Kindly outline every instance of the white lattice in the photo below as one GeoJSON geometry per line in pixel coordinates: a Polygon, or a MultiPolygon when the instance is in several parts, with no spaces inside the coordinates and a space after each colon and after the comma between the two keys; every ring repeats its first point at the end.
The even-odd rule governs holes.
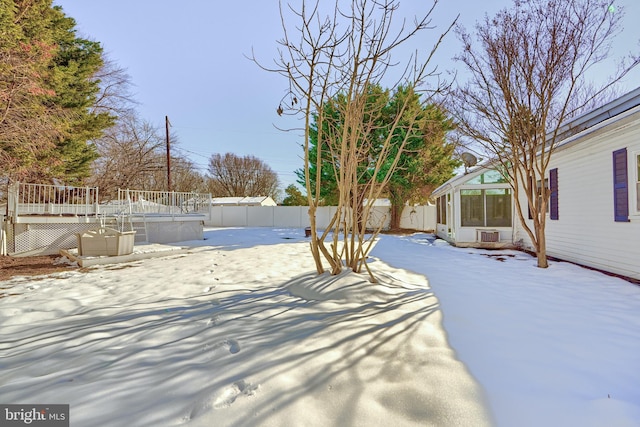
{"type": "Polygon", "coordinates": [[[77,240],[76,233],[80,233],[99,226],[95,223],[75,224],[46,223],[42,224],[19,223],[9,227],[10,231],[8,238],[8,246],[7,251],[10,253],[22,253],[36,251],[43,254],[57,254],[60,249],[68,249],[77,247],[77,240]]]}

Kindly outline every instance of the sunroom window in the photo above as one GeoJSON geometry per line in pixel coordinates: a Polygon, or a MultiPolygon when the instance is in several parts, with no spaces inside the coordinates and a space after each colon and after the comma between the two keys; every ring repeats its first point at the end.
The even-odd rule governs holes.
{"type": "Polygon", "coordinates": [[[461,189],[461,225],[471,227],[476,226],[499,227],[510,227],[512,224],[511,193],[510,189],[461,189]]]}
{"type": "Polygon", "coordinates": [[[481,174],[466,182],[466,184],[487,184],[506,183],[508,182],[504,175],[500,172],[496,170],[489,170],[481,174]]]}
{"type": "Polygon", "coordinates": [[[478,189],[464,189],[460,191],[461,197],[461,226],[485,226],[484,203],[484,190],[478,189]]]}
{"type": "Polygon", "coordinates": [[[442,196],[437,199],[437,223],[442,224],[446,224],[447,220],[446,215],[447,204],[446,197],[448,196],[442,196]]]}

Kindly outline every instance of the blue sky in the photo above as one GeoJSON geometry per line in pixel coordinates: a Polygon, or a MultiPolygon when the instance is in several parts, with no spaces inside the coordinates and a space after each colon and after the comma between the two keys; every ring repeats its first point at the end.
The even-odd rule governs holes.
{"type": "MultiPolygon", "coordinates": [[[[282,132],[274,127],[292,128],[299,125],[292,117],[278,117],[275,110],[287,87],[283,77],[263,71],[245,57],[253,50],[262,62],[269,64],[277,53],[277,41],[282,34],[277,0],[237,0],[233,1],[187,0],[180,2],[162,0],[54,0],[67,14],[75,19],[80,34],[102,43],[110,58],[127,71],[131,78],[135,99],[141,104],[137,107],[141,117],[163,129],[166,115],[180,143],[175,147],[196,163],[201,172],[206,172],[206,165],[210,154],[232,152],[239,155],[254,155],[269,165],[279,176],[282,189],[295,181],[294,171],[303,165],[300,132],[282,132]]],[[[448,24],[460,13],[460,22],[469,28],[486,13],[491,14],[511,4],[511,0],[441,0],[433,17],[437,29],[425,32],[411,44],[410,49],[429,48],[448,24]]],[[[640,12],[640,3],[636,0],[622,0],[615,3],[625,6],[624,33],[616,40],[615,49],[621,54],[639,48],[640,30],[637,23],[640,12]]],[[[439,70],[454,69],[456,65],[451,60],[461,45],[451,33],[436,57],[439,70]]],[[[431,1],[403,0],[400,11],[410,17],[431,5],[431,1]]],[[[640,71],[636,71],[624,81],[624,91],[640,86],[640,71]]]]}

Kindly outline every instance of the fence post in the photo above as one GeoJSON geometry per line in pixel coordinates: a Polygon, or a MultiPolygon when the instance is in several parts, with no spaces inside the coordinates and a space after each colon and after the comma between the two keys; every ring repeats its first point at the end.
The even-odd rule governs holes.
{"type": "Polygon", "coordinates": [[[176,193],[173,191],[171,191],[171,203],[170,210],[172,214],[172,219],[176,218],[175,217],[176,203],[176,193]]]}
{"type": "Polygon", "coordinates": [[[6,239],[5,224],[6,224],[4,214],[0,214],[0,256],[4,256],[7,255],[6,243],[6,239]]]}
{"type": "Polygon", "coordinates": [[[90,201],[89,187],[85,187],[84,189],[85,193],[85,201],[84,212],[85,218],[89,213],[89,206],[91,206],[90,201]]]}
{"type": "Polygon", "coordinates": [[[13,210],[12,211],[12,223],[17,223],[19,200],[20,182],[16,182],[12,185],[13,189],[9,188],[9,194],[8,196],[10,200],[8,203],[9,209],[13,210]],[[13,204],[13,206],[10,205],[13,204]]]}
{"type": "Polygon", "coordinates": [[[99,188],[97,187],[95,187],[95,212],[97,217],[100,213],[99,204],[99,188]]]}

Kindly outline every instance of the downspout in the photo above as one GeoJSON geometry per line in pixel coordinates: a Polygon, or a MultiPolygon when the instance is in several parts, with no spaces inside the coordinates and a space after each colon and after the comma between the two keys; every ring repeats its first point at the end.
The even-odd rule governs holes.
{"type": "Polygon", "coordinates": [[[453,185],[449,183],[451,198],[451,210],[450,215],[447,216],[447,227],[446,234],[453,242],[455,245],[456,237],[457,233],[455,227],[455,209],[454,211],[455,203],[455,189],[453,185]],[[452,231],[451,236],[449,233],[449,227],[452,231]],[[451,221],[451,226],[449,226],[449,221],[451,221]]]}

